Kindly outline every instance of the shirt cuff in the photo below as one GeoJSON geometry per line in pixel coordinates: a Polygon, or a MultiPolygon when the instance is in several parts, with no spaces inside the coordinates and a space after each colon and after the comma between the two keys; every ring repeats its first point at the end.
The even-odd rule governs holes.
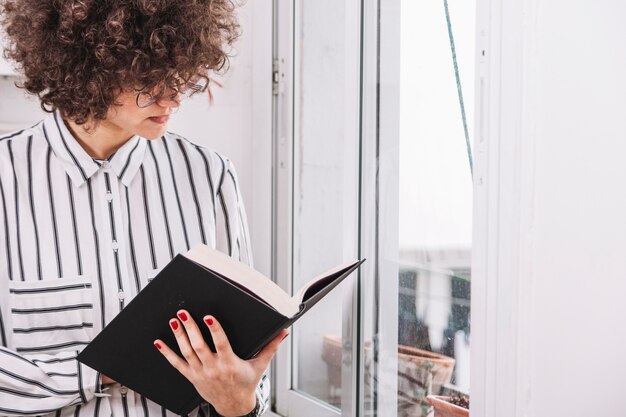
{"type": "Polygon", "coordinates": [[[102,393],[101,378],[101,373],[77,361],[78,365],[78,388],[80,397],[83,403],[85,403],[102,393]]]}
{"type": "Polygon", "coordinates": [[[270,399],[265,398],[260,390],[257,390],[256,393],[257,401],[259,405],[257,416],[260,416],[267,410],[268,406],[268,400],[270,399]]]}

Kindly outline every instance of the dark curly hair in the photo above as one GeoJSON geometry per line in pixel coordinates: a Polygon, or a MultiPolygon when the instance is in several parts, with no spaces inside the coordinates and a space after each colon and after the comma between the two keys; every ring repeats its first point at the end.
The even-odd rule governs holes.
{"type": "Polygon", "coordinates": [[[232,46],[241,33],[235,10],[239,3],[235,0],[0,0],[0,21],[6,32],[8,44],[4,52],[5,57],[16,62],[25,79],[18,86],[39,97],[43,110],[49,112],[59,109],[65,117],[81,125],[90,120],[97,122],[106,118],[107,112],[121,92],[130,90],[151,91],[163,85],[178,90],[181,85],[197,77],[208,79],[208,72],[226,70],[232,46]]]}

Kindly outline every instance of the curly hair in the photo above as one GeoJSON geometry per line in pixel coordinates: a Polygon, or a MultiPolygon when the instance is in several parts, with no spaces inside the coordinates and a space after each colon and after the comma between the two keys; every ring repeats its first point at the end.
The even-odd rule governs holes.
{"type": "Polygon", "coordinates": [[[65,117],[79,124],[104,120],[110,107],[116,104],[116,98],[122,91],[152,91],[162,85],[178,91],[180,86],[197,77],[208,79],[208,71],[226,71],[233,44],[241,34],[236,15],[237,0],[0,0],[0,21],[6,32],[8,44],[4,52],[5,57],[14,61],[25,78],[18,86],[39,97],[42,109],[49,112],[59,109],[65,117]]]}

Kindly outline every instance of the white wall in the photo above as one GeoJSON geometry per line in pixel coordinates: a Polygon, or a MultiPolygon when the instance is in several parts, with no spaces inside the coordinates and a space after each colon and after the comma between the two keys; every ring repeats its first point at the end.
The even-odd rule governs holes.
{"type": "Polygon", "coordinates": [[[45,114],[41,109],[39,105],[39,101],[34,97],[25,93],[24,91],[15,87],[16,78],[12,76],[4,76],[0,75],[0,135],[4,133],[21,129],[32,125],[43,118],[45,114]]]}
{"type": "Polygon", "coordinates": [[[582,416],[626,416],[626,397],[623,391],[626,368],[626,328],[623,322],[626,312],[626,163],[626,134],[624,120],[626,112],[626,55],[624,51],[626,3],[619,1],[526,0],[517,2],[479,0],[480,53],[484,48],[486,55],[479,66],[485,86],[482,113],[478,119],[476,198],[477,223],[472,298],[473,333],[472,414],[478,416],[582,416]]]}
{"type": "Polygon", "coordinates": [[[535,141],[536,186],[533,200],[527,202],[529,209],[535,208],[533,259],[535,263],[532,292],[534,303],[530,319],[536,327],[531,347],[535,358],[532,379],[534,416],[571,415],[626,416],[626,397],[623,392],[626,369],[626,327],[622,321],[626,316],[626,177],[626,132],[624,123],[626,112],[626,57],[622,42],[626,37],[626,2],[605,0],[592,2],[563,1],[541,2],[538,7],[536,73],[529,87],[536,89],[536,107],[529,108],[536,126],[535,141]]]}
{"type": "MultiPolygon", "coordinates": [[[[0,50],[0,76],[5,75],[13,75],[16,73],[15,72],[10,63],[4,58],[4,54],[0,50]]],[[[0,29],[0,44],[2,44],[4,35],[1,28],[0,29]]]]}

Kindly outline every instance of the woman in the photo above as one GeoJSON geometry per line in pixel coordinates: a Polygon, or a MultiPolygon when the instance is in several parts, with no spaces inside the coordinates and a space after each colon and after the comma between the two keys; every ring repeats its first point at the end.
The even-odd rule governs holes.
{"type": "MultiPolygon", "coordinates": [[[[0,415],[116,416],[171,415],[168,411],[76,361],[76,355],[174,256],[201,241],[245,262],[252,263],[246,219],[232,162],[217,153],[165,130],[169,119],[184,97],[207,90],[209,71],[220,71],[228,61],[228,49],[239,36],[234,4],[227,0],[0,0],[0,11],[8,42],[7,56],[16,62],[23,75],[21,87],[38,96],[49,116],[36,125],[0,138],[0,343],[0,415]]],[[[226,336],[213,316],[205,316],[199,324],[183,309],[169,323],[184,357],[179,357],[161,341],[155,341],[155,348],[194,385],[208,404],[194,413],[226,416],[260,416],[267,407],[269,387],[264,372],[286,334],[285,330],[254,359],[245,362],[232,353],[226,336]],[[208,325],[218,352],[209,351],[197,326],[208,325]]]]}

